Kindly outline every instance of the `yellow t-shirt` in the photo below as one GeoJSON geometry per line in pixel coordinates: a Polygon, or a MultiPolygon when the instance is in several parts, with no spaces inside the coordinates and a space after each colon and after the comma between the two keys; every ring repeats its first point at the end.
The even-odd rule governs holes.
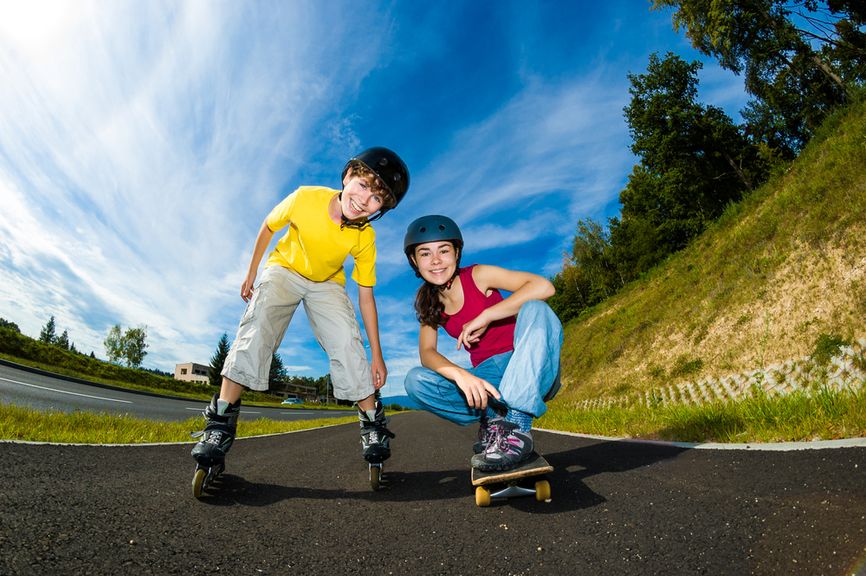
{"type": "Polygon", "coordinates": [[[324,187],[303,186],[297,189],[276,206],[267,216],[266,224],[273,233],[289,224],[289,230],[279,241],[267,260],[265,266],[280,265],[292,270],[313,281],[321,282],[331,280],[345,286],[345,276],[343,265],[347,256],[351,254],[355,263],[352,278],[358,285],[375,286],[375,265],[376,253],[374,228],[368,225],[362,230],[350,227],[342,227],[332,221],[328,212],[329,201],[340,191],[324,187]]]}

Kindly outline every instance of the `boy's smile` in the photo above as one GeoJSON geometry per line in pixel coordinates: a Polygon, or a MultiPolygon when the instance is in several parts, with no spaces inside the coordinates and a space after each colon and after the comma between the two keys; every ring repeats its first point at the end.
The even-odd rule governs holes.
{"type": "Polygon", "coordinates": [[[365,178],[349,176],[339,201],[339,205],[342,215],[349,220],[355,221],[367,218],[380,210],[384,203],[384,196],[378,189],[374,189],[365,178]]]}

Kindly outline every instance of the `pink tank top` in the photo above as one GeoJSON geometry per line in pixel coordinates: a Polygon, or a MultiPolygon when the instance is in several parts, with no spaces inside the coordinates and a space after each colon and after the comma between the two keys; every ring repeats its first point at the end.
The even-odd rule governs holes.
{"type": "MultiPolygon", "coordinates": [[[[477,287],[472,277],[473,265],[460,269],[459,276],[463,290],[464,302],[462,308],[452,316],[443,313],[444,327],[449,335],[456,339],[460,334],[464,325],[476,317],[484,310],[502,301],[503,297],[499,291],[494,289],[489,296],[485,296],[477,287]]],[[[468,349],[473,367],[494,355],[513,350],[514,332],[516,320],[514,316],[491,323],[478,342],[468,349]]]]}

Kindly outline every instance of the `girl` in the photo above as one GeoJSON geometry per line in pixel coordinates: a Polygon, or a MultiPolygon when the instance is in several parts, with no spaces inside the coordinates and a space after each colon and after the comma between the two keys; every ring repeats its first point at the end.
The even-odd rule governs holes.
{"type": "Polygon", "coordinates": [[[462,234],[453,220],[440,214],[417,218],[408,228],[404,240],[404,251],[417,276],[425,281],[416,294],[415,311],[420,324],[419,350],[422,366],[414,368],[406,375],[405,386],[408,395],[423,408],[450,421],[463,425],[480,422],[478,440],[475,444],[472,465],[484,471],[500,471],[512,468],[529,458],[534,449],[531,431],[532,420],[544,414],[547,402],[559,389],[559,357],[562,341],[562,326],[555,314],[543,301],[555,293],[549,280],[537,275],[488,265],[460,266],[463,244],[462,234]],[[437,351],[438,330],[440,326],[469,352],[472,369],[459,367],[437,351]],[[509,291],[510,295],[503,297],[499,290],[509,291]]]}

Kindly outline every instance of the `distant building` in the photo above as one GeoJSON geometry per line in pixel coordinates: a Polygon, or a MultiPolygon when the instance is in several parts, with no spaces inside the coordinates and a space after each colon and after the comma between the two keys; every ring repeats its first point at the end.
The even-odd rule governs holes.
{"type": "Polygon", "coordinates": [[[185,381],[189,381],[206,384],[209,384],[209,366],[202,365],[194,363],[184,363],[182,364],[176,364],[174,375],[174,379],[185,381]]]}

